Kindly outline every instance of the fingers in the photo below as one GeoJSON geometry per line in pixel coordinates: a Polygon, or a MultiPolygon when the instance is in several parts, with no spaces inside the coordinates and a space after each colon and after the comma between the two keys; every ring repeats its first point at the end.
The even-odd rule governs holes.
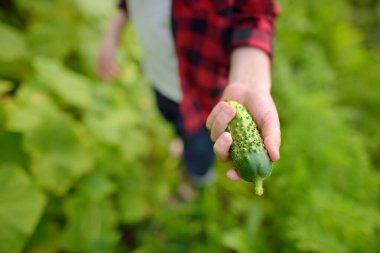
{"type": "Polygon", "coordinates": [[[231,169],[227,171],[226,175],[230,180],[237,181],[241,179],[238,173],[235,169],[231,169]]]}
{"type": "Polygon", "coordinates": [[[101,45],[99,53],[97,60],[97,70],[99,78],[104,81],[109,82],[113,80],[115,76],[117,76],[119,72],[119,67],[115,59],[115,55],[116,49],[117,46],[113,40],[105,39],[101,45]]]}
{"type": "MultiPolygon", "coordinates": [[[[229,159],[229,150],[232,143],[232,138],[230,133],[226,132],[224,132],[216,141],[214,145],[214,152],[218,160],[222,162],[227,162],[229,159]]],[[[231,180],[236,181],[240,180],[240,177],[238,172],[234,169],[231,169],[227,171],[226,176],[231,180]]]]}
{"type": "Polygon", "coordinates": [[[225,131],[227,127],[229,122],[232,120],[236,113],[234,108],[226,103],[227,102],[222,101],[217,104],[214,108],[207,120],[206,125],[210,131],[211,133],[211,139],[215,142],[218,137],[225,131]]]}
{"type": "Polygon", "coordinates": [[[232,138],[230,133],[226,132],[223,132],[216,141],[213,149],[216,156],[219,161],[224,162],[225,162],[229,160],[229,150],[232,143],[232,138]]]}
{"type": "Polygon", "coordinates": [[[119,73],[119,65],[115,62],[117,61],[113,60],[112,61],[110,65],[109,71],[109,75],[111,79],[115,78],[119,73]]]}
{"type": "Polygon", "coordinates": [[[210,131],[216,117],[222,109],[223,106],[226,106],[223,104],[227,104],[228,103],[221,101],[223,102],[219,102],[213,109],[209,115],[206,122],[206,126],[210,131]]]}
{"type": "Polygon", "coordinates": [[[111,60],[104,60],[100,59],[98,63],[98,74],[101,80],[108,82],[111,81],[118,75],[119,71],[119,67],[117,63],[115,61],[111,60]]]}
{"type": "MultiPolygon", "coordinates": [[[[279,150],[281,142],[280,124],[277,111],[275,105],[271,96],[261,96],[255,98],[249,99],[247,105],[248,108],[254,108],[250,110],[253,114],[264,141],[264,144],[272,161],[276,161],[280,159],[280,154],[279,150]]],[[[230,144],[230,134],[224,134],[229,122],[232,120],[236,112],[234,108],[223,101],[215,106],[208,118],[206,124],[211,133],[211,139],[215,142],[214,151],[220,161],[228,161],[228,152],[230,144]],[[224,147],[227,145],[228,149],[224,147]]]]}

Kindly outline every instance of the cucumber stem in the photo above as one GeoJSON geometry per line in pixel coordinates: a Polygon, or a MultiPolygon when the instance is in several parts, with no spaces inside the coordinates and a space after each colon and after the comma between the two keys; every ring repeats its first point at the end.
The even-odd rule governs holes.
{"type": "Polygon", "coordinates": [[[255,193],[260,196],[262,195],[264,191],[263,186],[263,180],[261,179],[257,179],[254,181],[255,189],[255,193]]]}

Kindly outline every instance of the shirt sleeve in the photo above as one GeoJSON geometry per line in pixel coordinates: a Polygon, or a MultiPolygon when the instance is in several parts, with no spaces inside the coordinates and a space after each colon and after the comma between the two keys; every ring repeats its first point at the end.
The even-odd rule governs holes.
{"type": "Polygon", "coordinates": [[[273,1],[269,0],[236,0],[235,7],[232,16],[232,49],[238,47],[246,46],[259,48],[268,54],[272,59],[273,53],[273,47],[272,45],[275,33],[275,20],[279,12],[279,5],[273,1]]]}

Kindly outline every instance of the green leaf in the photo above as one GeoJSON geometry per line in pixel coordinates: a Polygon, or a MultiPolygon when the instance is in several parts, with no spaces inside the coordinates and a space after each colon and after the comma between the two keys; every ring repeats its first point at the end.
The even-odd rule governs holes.
{"type": "Polygon", "coordinates": [[[24,85],[18,93],[15,101],[7,106],[6,111],[8,120],[6,126],[9,130],[24,132],[24,138],[23,147],[30,157],[30,168],[38,183],[44,188],[60,195],[65,193],[77,180],[93,168],[94,157],[88,154],[90,153],[87,143],[87,136],[77,123],[67,116],[64,112],[60,111],[47,95],[38,91],[31,85],[24,85]]]}
{"type": "Polygon", "coordinates": [[[63,248],[71,252],[86,252],[91,253],[114,252],[116,246],[119,239],[119,234],[117,230],[118,222],[116,210],[111,199],[116,189],[115,185],[103,170],[97,169],[82,179],[78,184],[74,194],[65,199],[64,206],[64,210],[67,220],[67,224],[64,229],[63,248]]]}
{"type": "Polygon", "coordinates": [[[16,60],[23,58],[27,56],[27,45],[23,34],[14,28],[10,26],[0,22],[0,49],[1,47],[0,54],[0,62],[3,61],[8,62],[16,60]]]}
{"type": "Polygon", "coordinates": [[[149,149],[149,142],[147,134],[142,125],[146,123],[141,122],[143,116],[139,115],[137,111],[132,109],[127,106],[122,107],[114,107],[99,115],[98,113],[88,113],[85,118],[85,123],[91,134],[101,141],[119,147],[126,163],[133,162],[137,160],[147,153],[149,149]],[[134,143],[139,143],[139,145],[134,145],[134,143]],[[120,140],[128,140],[124,141],[120,142],[120,140]]]}
{"type": "Polygon", "coordinates": [[[42,187],[59,195],[64,194],[68,189],[74,185],[76,181],[93,168],[94,157],[90,154],[87,142],[87,136],[77,123],[70,118],[55,105],[47,95],[37,90],[31,83],[23,86],[18,93],[15,101],[6,107],[7,122],[6,127],[13,131],[20,131],[24,133],[24,138],[23,147],[30,157],[30,168],[37,181],[42,187]]]}
{"type": "Polygon", "coordinates": [[[70,70],[65,67],[58,61],[46,58],[37,58],[34,62],[34,66],[36,69],[37,74],[37,78],[45,84],[46,88],[53,92],[57,96],[65,103],[70,106],[75,106],[81,108],[86,108],[90,106],[92,102],[92,88],[90,82],[86,77],[76,73],[70,70]]]}
{"type": "Polygon", "coordinates": [[[243,253],[247,253],[251,252],[250,246],[249,245],[249,241],[247,237],[247,235],[245,231],[241,229],[235,229],[230,231],[226,232],[223,238],[223,242],[225,246],[236,251],[236,252],[243,253]]]}
{"type": "Polygon", "coordinates": [[[59,59],[64,59],[70,52],[74,48],[78,29],[75,23],[61,16],[51,16],[48,20],[36,21],[28,25],[27,35],[30,43],[30,48],[34,55],[39,56],[44,56],[59,59]]]}
{"type": "MultiPolygon", "coordinates": [[[[28,47],[25,37],[22,32],[6,24],[0,22],[0,62],[0,76],[3,77],[9,78],[13,80],[23,80],[30,72],[29,58],[28,47]]],[[[0,91],[0,93],[4,91],[0,91]]],[[[3,85],[4,83],[0,84],[3,85]]]]}
{"type": "Polygon", "coordinates": [[[26,0],[13,0],[14,4],[21,10],[25,13],[28,13],[30,16],[35,17],[52,15],[52,11],[57,12],[57,9],[55,9],[56,5],[62,1],[57,1],[37,0],[32,1],[26,0]]]}
{"type": "Polygon", "coordinates": [[[3,164],[16,164],[25,168],[27,167],[27,155],[25,152],[22,147],[22,138],[21,134],[17,133],[7,132],[0,132],[0,165],[3,164]]]}
{"type": "Polygon", "coordinates": [[[31,156],[31,170],[39,183],[45,188],[52,191],[56,194],[63,194],[81,177],[93,168],[94,158],[90,155],[89,151],[77,130],[75,124],[69,120],[64,118],[52,118],[45,120],[38,126],[28,132],[25,139],[25,148],[31,156]]]}
{"type": "Polygon", "coordinates": [[[25,172],[17,167],[0,167],[0,225],[0,252],[15,253],[21,252],[22,249],[27,239],[33,232],[42,214],[45,203],[45,197],[32,183],[25,172]]]}
{"type": "Polygon", "coordinates": [[[41,220],[34,233],[25,248],[25,252],[32,253],[54,253],[59,252],[61,247],[62,229],[61,225],[54,219],[49,215],[45,215],[41,220]]]}
{"type": "Polygon", "coordinates": [[[6,104],[5,109],[6,114],[7,118],[6,126],[8,130],[22,132],[27,132],[40,124],[46,118],[55,117],[61,113],[50,97],[43,93],[35,89],[32,84],[26,83],[19,89],[15,98],[11,102],[6,104]]]}
{"type": "Polygon", "coordinates": [[[96,200],[92,200],[81,194],[76,194],[66,199],[64,209],[68,221],[64,230],[63,247],[66,250],[70,252],[84,252],[93,253],[114,252],[116,246],[119,239],[119,236],[117,232],[117,223],[115,210],[111,203],[108,199],[96,200]]]}
{"type": "Polygon", "coordinates": [[[102,1],[82,0],[77,0],[73,2],[76,8],[78,8],[82,15],[86,16],[90,18],[90,17],[94,18],[105,17],[109,16],[114,10],[115,7],[114,2],[110,1],[102,1]]]}
{"type": "Polygon", "coordinates": [[[12,90],[14,86],[12,82],[6,80],[0,79],[0,96],[12,90]]]}
{"type": "MultiPolygon", "coordinates": [[[[136,125],[139,118],[135,111],[128,108],[114,108],[106,111],[103,115],[99,115],[89,114],[85,119],[85,123],[93,136],[95,136],[100,140],[110,144],[118,145],[122,144],[119,140],[127,140],[127,135],[132,135],[138,132],[136,125]]],[[[126,141],[128,146],[133,146],[130,141],[126,141]]]]}
{"type": "Polygon", "coordinates": [[[128,173],[124,173],[119,176],[118,181],[119,189],[119,193],[117,197],[117,202],[119,206],[120,210],[121,219],[123,223],[130,224],[137,223],[141,221],[149,215],[150,207],[147,197],[147,189],[148,183],[146,179],[143,168],[136,166],[134,167],[128,168],[128,173]]]}
{"type": "Polygon", "coordinates": [[[93,171],[88,175],[87,175],[83,178],[79,184],[78,188],[78,192],[79,192],[84,196],[88,197],[89,199],[98,200],[104,199],[114,193],[116,189],[116,185],[115,184],[107,175],[104,171],[98,169],[93,171]]]}
{"type": "Polygon", "coordinates": [[[290,238],[296,240],[297,246],[301,251],[322,252],[356,252],[366,248],[370,248],[371,239],[380,226],[380,215],[374,206],[364,206],[350,199],[344,197],[334,191],[319,188],[311,190],[307,197],[308,201],[307,205],[298,206],[296,214],[288,220],[288,234],[290,238]]]}

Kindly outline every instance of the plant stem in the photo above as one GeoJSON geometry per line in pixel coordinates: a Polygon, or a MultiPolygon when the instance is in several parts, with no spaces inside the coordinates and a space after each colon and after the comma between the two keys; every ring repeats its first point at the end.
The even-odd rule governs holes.
{"type": "Polygon", "coordinates": [[[264,191],[263,186],[263,180],[261,179],[257,179],[254,181],[255,187],[255,193],[260,196],[262,195],[264,191]]]}

